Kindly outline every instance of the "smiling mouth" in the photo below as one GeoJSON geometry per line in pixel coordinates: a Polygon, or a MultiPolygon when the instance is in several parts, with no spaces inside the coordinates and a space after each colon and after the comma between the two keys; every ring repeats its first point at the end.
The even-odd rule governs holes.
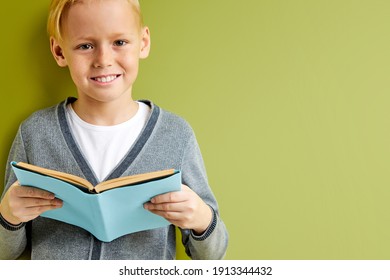
{"type": "Polygon", "coordinates": [[[109,83],[113,81],[119,77],[121,75],[108,75],[108,76],[92,77],[91,79],[100,83],[109,83]]]}

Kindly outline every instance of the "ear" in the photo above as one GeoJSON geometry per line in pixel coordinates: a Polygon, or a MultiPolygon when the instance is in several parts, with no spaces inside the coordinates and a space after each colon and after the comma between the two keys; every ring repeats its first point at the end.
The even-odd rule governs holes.
{"type": "Polygon", "coordinates": [[[142,59],[147,58],[149,54],[150,50],[151,41],[149,28],[148,27],[144,27],[142,31],[141,37],[141,41],[140,58],[142,59]]]}
{"type": "Polygon", "coordinates": [[[50,48],[55,60],[60,67],[65,67],[68,65],[61,46],[57,40],[53,37],[50,37],[50,48]]]}

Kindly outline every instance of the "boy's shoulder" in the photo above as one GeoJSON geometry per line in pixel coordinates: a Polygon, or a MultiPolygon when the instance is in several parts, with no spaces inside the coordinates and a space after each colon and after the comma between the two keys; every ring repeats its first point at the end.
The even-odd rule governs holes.
{"type": "MultiPolygon", "coordinates": [[[[159,126],[163,128],[176,131],[183,134],[188,133],[192,134],[193,132],[192,128],[188,121],[184,118],[175,113],[162,108],[159,108],[160,113],[159,120],[159,126]]],[[[152,106],[156,107],[156,104],[152,106]]]]}
{"type": "Polygon", "coordinates": [[[26,119],[23,122],[24,125],[31,124],[39,124],[53,121],[57,118],[56,114],[59,104],[53,106],[41,109],[38,110],[34,112],[26,119]]]}
{"type": "Polygon", "coordinates": [[[182,127],[190,127],[190,125],[188,121],[183,117],[171,111],[165,110],[167,109],[160,108],[161,112],[162,121],[167,122],[168,122],[172,125],[176,125],[182,127]]]}
{"type": "Polygon", "coordinates": [[[37,133],[45,134],[55,133],[59,129],[58,112],[59,107],[63,102],[59,103],[59,104],[49,107],[37,110],[31,114],[21,123],[20,128],[23,135],[37,135],[37,133]]]}

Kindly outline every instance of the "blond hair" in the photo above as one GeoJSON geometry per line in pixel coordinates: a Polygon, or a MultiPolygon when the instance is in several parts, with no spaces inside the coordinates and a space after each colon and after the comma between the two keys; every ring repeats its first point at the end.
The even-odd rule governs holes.
{"type": "MultiPolygon", "coordinates": [[[[54,38],[59,41],[62,40],[62,29],[61,27],[63,15],[66,13],[71,6],[79,2],[81,2],[84,0],[52,0],[49,7],[49,14],[47,24],[47,29],[49,36],[55,37],[54,38]]],[[[143,27],[143,22],[139,2],[138,0],[126,0],[132,5],[135,12],[139,19],[140,27],[143,27]]]]}

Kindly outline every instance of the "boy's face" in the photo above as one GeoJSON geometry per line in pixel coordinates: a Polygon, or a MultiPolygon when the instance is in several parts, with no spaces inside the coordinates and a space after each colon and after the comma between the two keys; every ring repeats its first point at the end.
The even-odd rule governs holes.
{"type": "Polygon", "coordinates": [[[139,59],[148,57],[150,45],[149,29],[140,27],[138,18],[130,3],[126,0],[107,0],[103,1],[93,0],[83,0],[71,6],[63,18],[62,23],[63,40],[59,42],[51,37],[51,50],[58,64],[63,67],[68,66],[73,80],[77,88],[79,99],[83,98],[100,102],[120,101],[127,102],[131,94],[132,85],[137,78],[139,59]]]}

